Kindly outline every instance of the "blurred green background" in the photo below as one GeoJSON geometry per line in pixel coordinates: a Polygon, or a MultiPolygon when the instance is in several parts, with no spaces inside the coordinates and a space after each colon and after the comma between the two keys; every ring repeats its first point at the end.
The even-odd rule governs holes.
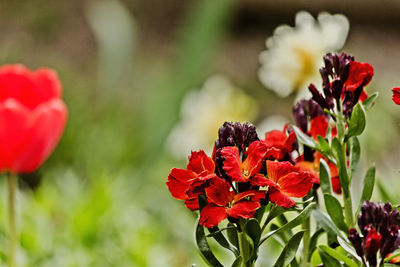
{"type": "MultiPolygon", "coordinates": [[[[368,114],[367,132],[363,136],[363,163],[356,178],[362,178],[368,164],[376,162],[381,189],[386,187],[386,191],[375,189],[374,199],[391,200],[397,204],[400,197],[399,187],[400,137],[400,108],[391,102],[391,88],[400,85],[400,3],[395,1],[327,1],[197,0],[131,0],[54,1],[48,0],[22,1],[1,0],[0,5],[0,63],[22,63],[33,69],[43,66],[48,66],[57,70],[64,86],[64,98],[69,108],[69,120],[64,136],[54,153],[38,172],[22,177],[20,194],[18,199],[21,248],[18,256],[22,266],[192,266],[203,266],[193,241],[195,214],[185,209],[182,203],[171,197],[165,184],[170,168],[186,166],[185,160],[176,160],[165,148],[168,135],[181,116],[181,102],[187,91],[201,87],[208,76],[217,73],[228,75],[233,83],[255,99],[258,112],[252,123],[258,123],[271,115],[280,115],[292,120],[291,113],[294,97],[280,98],[263,86],[257,78],[258,54],[265,49],[265,39],[272,35],[274,28],[281,24],[293,25],[296,12],[305,9],[315,16],[321,11],[346,14],[350,22],[350,32],[343,50],[352,53],[358,60],[370,62],[375,67],[375,76],[368,88],[368,92],[379,91],[380,97],[375,106],[368,114]]],[[[0,234],[0,264],[5,265],[7,246],[7,223],[5,180],[1,178],[0,234]]],[[[273,249],[266,246],[259,261],[266,266],[277,259],[273,249]]]]}

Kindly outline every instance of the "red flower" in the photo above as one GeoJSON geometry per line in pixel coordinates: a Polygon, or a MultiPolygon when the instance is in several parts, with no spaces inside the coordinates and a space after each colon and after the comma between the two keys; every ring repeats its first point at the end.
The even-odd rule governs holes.
{"type": "Polygon", "coordinates": [[[210,181],[210,186],[205,189],[206,194],[209,204],[207,205],[201,210],[199,223],[208,228],[218,226],[219,222],[225,219],[229,216],[237,219],[240,218],[252,218],[257,210],[260,206],[260,200],[265,198],[265,191],[248,191],[237,194],[230,190],[230,185],[220,178],[216,177],[210,181]]]}
{"type": "Polygon", "coordinates": [[[301,171],[300,172],[289,162],[283,162],[267,161],[267,166],[268,182],[264,185],[269,186],[269,197],[271,202],[283,207],[287,209],[288,208],[295,206],[295,201],[289,197],[296,197],[298,198],[306,196],[313,184],[312,180],[312,176],[309,172],[301,171]]]}
{"type": "Polygon", "coordinates": [[[257,176],[263,166],[265,160],[270,157],[278,155],[278,150],[272,148],[268,148],[266,144],[260,141],[256,141],[251,143],[249,147],[247,152],[247,156],[244,162],[241,161],[238,148],[233,146],[229,147],[224,147],[221,151],[221,156],[225,159],[223,163],[223,169],[230,178],[234,181],[241,182],[245,182],[252,181],[251,177],[257,176]]]}
{"type": "Polygon", "coordinates": [[[35,171],[50,155],[56,146],[64,130],[67,118],[67,109],[61,98],[62,90],[61,84],[56,73],[52,69],[42,68],[35,71],[31,71],[22,65],[5,65],[0,68],[0,145],[1,149],[0,158],[0,171],[10,171],[16,173],[27,173],[35,171]]]}
{"type": "Polygon", "coordinates": [[[207,185],[207,181],[215,176],[214,171],[215,166],[214,162],[211,158],[207,156],[203,150],[196,152],[192,151],[189,157],[189,162],[186,170],[184,169],[173,168],[170,172],[168,179],[166,183],[172,196],[177,199],[184,200],[187,207],[192,210],[198,210],[198,202],[197,198],[199,194],[203,193],[205,188],[207,185]]]}
{"type": "Polygon", "coordinates": [[[367,256],[370,255],[372,256],[376,254],[380,248],[381,241],[382,237],[374,228],[371,228],[368,233],[365,240],[365,249],[367,256]]]}
{"type": "MultiPolygon", "coordinates": [[[[362,86],[366,86],[371,80],[374,73],[373,67],[369,64],[367,63],[363,63],[355,61],[351,61],[353,62],[350,62],[350,66],[349,75],[344,85],[345,85],[346,90],[354,92],[358,87],[362,86]]],[[[367,100],[368,96],[364,90],[363,90],[360,96],[360,100],[362,101],[367,100]]]]}
{"type": "Polygon", "coordinates": [[[400,87],[397,87],[392,89],[393,94],[392,99],[393,100],[395,104],[400,105],[400,87]]]}
{"type": "Polygon", "coordinates": [[[286,133],[288,125],[285,125],[283,131],[275,130],[266,133],[264,143],[269,147],[274,148],[279,150],[279,154],[277,158],[279,160],[283,159],[286,155],[288,153],[292,152],[293,150],[293,144],[296,138],[295,132],[291,132],[288,136],[286,133]]]}
{"type": "Polygon", "coordinates": [[[327,130],[329,126],[329,124],[328,120],[325,116],[321,115],[312,119],[309,132],[308,134],[316,140],[318,135],[325,137],[326,135],[327,130]]]}

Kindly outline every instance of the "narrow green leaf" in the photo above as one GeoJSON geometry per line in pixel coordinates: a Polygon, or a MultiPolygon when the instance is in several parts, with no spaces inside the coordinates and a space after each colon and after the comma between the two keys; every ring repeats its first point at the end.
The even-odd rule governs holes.
{"type": "Polygon", "coordinates": [[[299,267],[299,263],[297,262],[296,257],[294,257],[290,264],[291,267],[299,267]]]}
{"type": "Polygon", "coordinates": [[[389,261],[396,257],[400,256],[400,252],[398,252],[393,254],[389,257],[385,258],[384,262],[386,263],[387,262],[391,262],[389,261]]]}
{"type": "Polygon", "coordinates": [[[347,238],[338,237],[337,240],[342,248],[347,252],[355,259],[359,262],[360,262],[361,264],[362,260],[357,254],[354,248],[349,242],[347,238]]]}
{"type": "Polygon", "coordinates": [[[340,203],[335,197],[330,194],[324,194],[324,200],[326,209],[330,217],[335,224],[338,228],[346,233],[347,233],[348,229],[347,224],[346,226],[343,214],[343,209],[340,203]]]}
{"type": "Polygon", "coordinates": [[[196,244],[204,261],[210,266],[215,267],[223,267],[223,266],[218,260],[213,253],[210,248],[206,238],[204,228],[202,225],[198,224],[197,225],[195,234],[195,238],[196,244]]]}
{"type": "Polygon", "coordinates": [[[239,248],[238,231],[234,224],[232,223],[228,223],[227,234],[228,239],[232,245],[236,247],[237,248],[239,248]]]}
{"type": "Polygon", "coordinates": [[[328,233],[330,233],[336,236],[341,237],[345,240],[347,239],[346,235],[343,234],[336,226],[330,218],[326,213],[319,209],[315,209],[313,212],[313,216],[314,218],[324,230],[328,233]]]}
{"type": "Polygon", "coordinates": [[[358,214],[364,201],[369,200],[371,200],[370,199],[372,195],[375,182],[375,174],[376,170],[375,165],[372,165],[368,170],[364,179],[364,182],[362,194],[361,196],[359,205],[356,214],[358,214]]]}
{"type": "Polygon", "coordinates": [[[392,195],[387,191],[387,189],[379,179],[376,180],[377,187],[379,191],[380,195],[382,201],[388,201],[393,203],[396,202],[392,195]]]}
{"type": "Polygon", "coordinates": [[[354,136],[349,139],[349,145],[348,145],[350,152],[350,169],[352,175],[355,171],[360,160],[360,154],[361,152],[360,143],[357,137],[355,136],[354,136]]]}
{"type": "Polygon", "coordinates": [[[263,217],[265,212],[266,206],[261,206],[258,210],[257,208],[255,215],[252,217],[256,219],[261,223],[263,217]]]}
{"type": "Polygon", "coordinates": [[[303,222],[303,221],[309,217],[311,212],[312,212],[316,205],[316,203],[311,203],[296,217],[278,229],[274,231],[272,231],[263,236],[259,244],[260,245],[271,236],[277,233],[283,232],[291,229],[297,226],[303,222]]]}
{"type": "Polygon", "coordinates": [[[330,148],[329,144],[326,139],[325,140],[322,136],[318,135],[317,138],[320,146],[320,150],[325,154],[329,154],[330,152],[330,148]]]}
{"type": "Polygon", "coordinates": [[[346,197],[350,195],[349,186],[349,177],[347,171],[347,164],[345,156],[345,152],[343,147],[338,139],[335,137],[332,142],[332,151],[335,158],[337,162],[337,166],[339,170],[339,174],[340,184],[342,188],[344,196],[346,197]]]}
{"type": "Polygon", "coordinates": [[[321,258],[324,267],[333,267],[342,266],[339,261],[338,261],[325,252],[320,248],[318,248],[318,252],[321,258]]]}
{"type": "Polygon", "coordinates": [[[232,267],[238,267],[242,266],[242,256],[238,256],[235,260],[232,265],[232,267]]]}
{"type": "Polygon", "coordinates": [[[302,238],[305,231],[301,231],[297,233],[291,238],[290,239],[287,244],[282,251],[275,264],[274,263],[274,267],[284,267],[288,266],[295,256],[302,238]]]}
{"type": "Polygon", "coordinates": [[[320,170],[319,174],[320,182],[320,186],[323,193],[331,194],[332,193],[331,188],[331,183],[330,170],[328,164],[322,159],[320,159],[320,170]]]}
{"type": "Polygon", "coordinates": [[[379,94],[380,93],[376,92],[370,96],[363,102],[363,107],[364,105],[365,110],[369,110],[374,104],[376,100],[379,95],[379,94]]]}
{"type": "Polygon", "coordinates": [[[280,215],[286,211],[285,209],[274,204],[271,207],[270,212],[269,212],[267,217],[265,221],[262,229],[264,230],[265,228],[268,224],[271,221],[275,218],[280,215]]]}
{"type": "Polygon", "coordinates": [[[222,233],[220,229],[218,227],[214,227],[212,228],[208,228],[208,230],[214,239],[223,247],[229,250],[235,254],[235,256],[238,256],[240,254],[237,247],[235,247],[230,243],[228,241],[222,233]]]}
{"type": "Polygon", "coordinates": [[[257,220],[255,219],[251,219],[247,221],[244,228],[245,231],[248,235],[253,241],[254,247],[257,247],[260,240],[261,234],[261,228],[257,220]]]}
{"type": "Polygon", "coordinates": [[[318,247],[321,248],[324,252],[328,254],[332,257],[339,261],[344,262],[347,266],[352,267],[358,267],[358,264],[353,261],[348,257],[347,256],[340,253],[334,249],[329,247],[330,246],[322,245],[318,247]]]}
{"type": "Polygon", "coordinates": [[[325,231],[323,228],[319,228],[311,237],[309,245],[309,259],[311,259],[311,257],[316,248],[317,243],[319,238],[325,231]]]}
{"type": "Polygon", "coordinates": [[[366,125],[366,117],[365,110],[362,104],[358,103],[357,103],[354,108],[349,122],[348,124],[348,128],[346,136],[346,140],[351,137],[360,135],[364,130],[366,125]]]}
{"type": "Polygon", "coordinates": [[[311,148],[316,149],[317,149],[318,145],[315,141],[314,139],[303,133],[301,129],[300,130],[297,126],[293,126],[294,131],[297,137],[297,140],[304,145],[305,145],[311,148]]]}

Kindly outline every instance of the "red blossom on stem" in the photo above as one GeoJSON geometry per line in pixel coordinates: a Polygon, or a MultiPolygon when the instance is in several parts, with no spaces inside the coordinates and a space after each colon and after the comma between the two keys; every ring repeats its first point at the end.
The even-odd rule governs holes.
{"type": "Polygon", "coordinates": [[[56,72],[47,68],[42,68],[35,71],[31,71],[22,65],[7,65],[0,67],[0,145],[1,149],[0,158],[0,171],[10,171],[16,173],[29,173],[35,171],[49,156],[56,146],[63,133],[67,119],[67,109],[65,103],[61,100],[62,91],[62,87],[56,72]]]}
{"type": "Polygon", "coordinates": [[[206,194],[209,204],[207,205],[201,210],[199,223],[208,228],[218,226],[219,222],[225,219],[229,216],[236,219],[243,218],[245,219],[253,217],[256,211],[260,206],[260,200],[265,198],[265,191],[248,191],[236,194],[230,190],[230,185],[221,179],[216,177],[210,181],[210,186],[205,189],[206,194]]]}

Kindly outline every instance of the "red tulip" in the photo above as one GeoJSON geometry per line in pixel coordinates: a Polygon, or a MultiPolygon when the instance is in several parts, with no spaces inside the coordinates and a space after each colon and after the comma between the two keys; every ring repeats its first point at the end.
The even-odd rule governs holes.
{"type": "Polygon", "coordinates": [[[65,103],[61,100],[62,88],[56,72],[50,69],[42,68],[35,71],[31,71],[22,65],[5,65],[0,68],[0,172],[9,171],[16,173],[27,173],[35,171],[50,155],[56,146],[64,130],[67,118],[67,109],[65,103]]]}

